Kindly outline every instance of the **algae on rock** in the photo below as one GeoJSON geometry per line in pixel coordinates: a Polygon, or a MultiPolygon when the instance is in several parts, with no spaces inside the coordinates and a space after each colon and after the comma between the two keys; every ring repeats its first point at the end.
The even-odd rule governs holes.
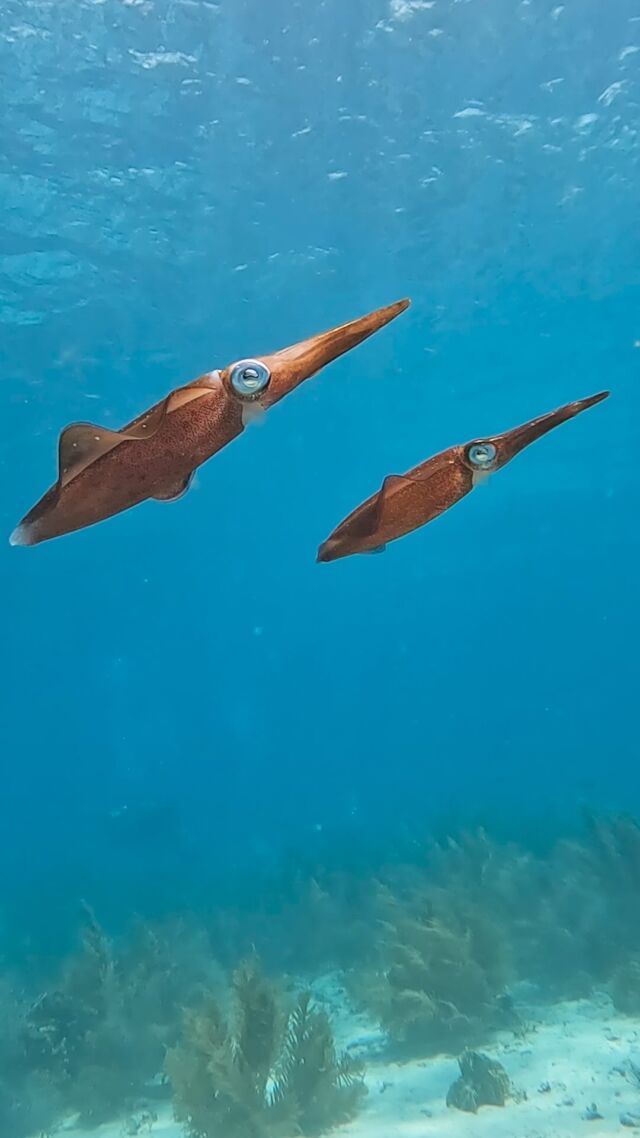
{"type": "Polygon", "coordinates": [[[185,1124],[193,1138],[284,1138],[291,1135],[319,1135],[354,1116],[366,1091],[360,1066],[347,1056],[337,1057],[327,1014],[313,1007],[307,992],[300,995],[293,1008],[287,1010],[274,985],[262,976],[255,962],[246,962],[233,976],[230,1012],[224,1016],[216,999],[208,998],[198,1009],[187,1012],[181,1041],[167,1055],[166,1070],[173,1087],[176,1118],[185,1124]]]}
{"type": "Polygon", "coordinates": [[[503,1066],[499,1062],[477,1052],[468,1050],[459,1058],[460,1076],[449,1089],[446,1100],[446,1105],[467,1112],[476,1113],[480,1106],[504,1106],[508,1098],[514,1097],[511,1082],[503,1066]]]}

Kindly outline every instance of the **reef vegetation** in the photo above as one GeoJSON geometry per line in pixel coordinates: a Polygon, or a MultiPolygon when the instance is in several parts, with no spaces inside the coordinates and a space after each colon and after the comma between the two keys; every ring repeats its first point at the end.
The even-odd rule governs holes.
{"type": "Polygon", "coordinates": [[[285,1138],[292,1135],[319,1135],[354,1116],[366,1091],[361,1065],[347,1055],[337,1056],[328,1015],[313,1006],[309,992],[301,992],[290,1007],[275,985],[263,976],[254,960],[242,964],[233,975],[231,1004],[225,1016],[216,997],[207,996],[198,1008],[187,1012],[179,1044],[168,1053],[166,1068],[175,1093],[176,1115],[194,1138],[285,1138]]]}
{"type": "Polygon", "coordinates": [[[139,919],[117,936],[106,931],[90,908],[84,907],[77,947],[45,977],[25,967],[0,977],[0,1133],[22,1138],[52,1132],[65,1120],[75,1119],[85,1132],[116,1118],[125,1129],[136,1120],[171,1108],[189,1138],[289,1138],[325,1134],[366,1107],[366,1071],[336,1045],[334,1007],[323,999],[323,977],[332,972],[355,1008],[380,1032],[381,1045],[390,1056],[462,1055],[454,1105],[473,1110],[483,1099],[473,1088],[473,1055],[499,1031],[520,1032],[519,996],[522,981],[543,1002],[607,992],[619,1013],[640,1016],[640,825],[630,817],[587,817],[582,834],[538,852],[495,840],[482,830],[423,845],[404,864],[380,865],[374,877],[362,867],[313,866],[257,885],[238,908],[212,903],[208,910],[154,922],[139,919]]]}
{"type": "Polygon", "coordinates": [[[449,1052],[486,1036],[488,1028],[506,1025],[510,1016],[501,999],[509,974],[507,948],[497,923],[484,915],[479,907],[441,895],[439,889],[430,889],[425,883],[398,894],[382,883],[376,888],[377,936],[373,938],[369,963],[349,971],[348,982],[355,1000],[366,1005],[400,1049],[425,1054],[444,1050],[449,1052]]]}
{"type": "Polygon", "coordinates": [[[134,1112],[163,1094],[163,1088],[155,1085],[167,1049],[175,1040],[183,1001],[203,983],[213,983],[218,971],[203,933],[181,921],[155,926],[138,921],[120,944],[110,939],[87,908],[78,951],[65,960],[50,986],[31,994],[5,989],[1,1014],[7,1040],[0,1047],[6,1057],[0,1068],[0,1133],[10,1133],[16,1138],[31,1132],[52,1129],[62,1118],[73,1117],[86,1130],[114,1117],[134,1112]],[[3,1129],[4,1119],[11,1119],[11,1128],[3,1129]]]}

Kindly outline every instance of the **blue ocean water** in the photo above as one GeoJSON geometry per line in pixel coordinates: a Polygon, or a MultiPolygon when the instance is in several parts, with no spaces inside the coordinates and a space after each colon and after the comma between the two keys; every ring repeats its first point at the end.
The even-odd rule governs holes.
{"type": "Polygon", "coordinates": [[[0,189],[3,524],[6,535],[55,477],[57,434],[74,419],[118,427],[182,382],[233,360],[271,351],[409,295],[409,312],[302,386],[201,469],[189,494],[177,504],[147,503],[104,523],[31,549],[4,547],[1,843],[3,892],[0,933],[4,958],[57,956],[74,937],[82,897],[112,926],[227,896],[280,859],[354,863],[393,858],[427,828],[491,825],[496,833],[540,845],[576,825],[582,803],[606,810],[638,808],[637,660],[639,267],[640,11],[634,0],[368,0],[269,0],[5,0],[0,18],[3,101],[0,189]],[[606,387],[612,398],[538,442],[445,516],[374,557],[315,564],[319,541],[390,473],[401,472],[447,446],[499,431],[606,387]]]}

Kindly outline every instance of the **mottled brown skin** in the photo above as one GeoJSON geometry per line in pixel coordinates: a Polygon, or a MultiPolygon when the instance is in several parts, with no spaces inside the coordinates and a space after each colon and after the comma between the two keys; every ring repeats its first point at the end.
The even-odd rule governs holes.
{"type": "Polygon", "coordinates": [[[213,391],[165,416],[161,428],[147,438],[127,439],[81,471],[64,487],[58,481],[29,512],[21,524],[30,528],[31,536],[24,544],[33,545],[94,524],[154,496],[168,485],[178,484],[215,452],[242,433],[242,405],[230,398],[213,391]],[[211,449],[214,440],[218,445],[211,449]]]}
{"type": "Polygon", "coordinates": [[[524,448],[549,431],[607,397],[609,392],[602,392],[593,396],[573,402],[502,434],[452,447],[429,459],[403,475],[392,475],[386,478],[380,490],[351,513],[319,548],[317,561],[328,562],[354,554],[372,552],[428,523],[452,507],[472,490],[474,485],[507,464],[524,448]],[[495,446],[495,456],[489,466],[482,468],[473,465],[469,457],[472,447],[486,445],[495,446]]]}
{"type": "Polygon", "coordinates": [[[11,536],[12,544],[33,545],[102,521],[149,498],[169,499],[180,496],[194,470],[244,431],[244,417],[249,401],[252,413],[268,409],[327,364],[365,340],[405,310],[411,301],[403,300],[270,355],[257,357],[271,372],[270,384],[256,400],[242,400],[229,383],[232,366],[206,375],[174,392],[122,429],[115,432],[85,424],[73,424],[60,435],[59,479],[30,511],[11,536]]]}

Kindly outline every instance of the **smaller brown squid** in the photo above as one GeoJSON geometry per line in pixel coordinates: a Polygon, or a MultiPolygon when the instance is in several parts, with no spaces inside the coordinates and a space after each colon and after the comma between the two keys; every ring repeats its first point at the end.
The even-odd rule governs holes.
{"type": "Polygon", "coordinates": [[[519,452],[552,429],[606,398],[610,392],[604,391],[589,397],[572,402],[504,433],[454,446],[430,458],[403,475],[390,475],[384,481],[380,490],[357,508],[343,520],[319,548],[317,558],[318,562],[329,562],[354,554],[383,552],[387,544],[423,526],[451,508],[476,486],[513,459],[519,452]]]}

